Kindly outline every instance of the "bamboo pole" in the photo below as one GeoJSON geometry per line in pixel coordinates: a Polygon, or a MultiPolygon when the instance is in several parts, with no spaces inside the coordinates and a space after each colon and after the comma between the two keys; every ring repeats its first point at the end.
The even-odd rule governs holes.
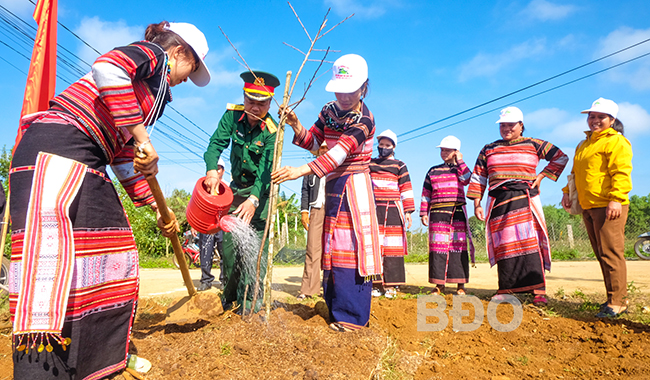
{"type": "MultiPolygon", "coordinates": [[[[264,297],[266,304],[266,321],[269,321],[271,301],[271,284],[273,260],[275,215],[277,211],[277,199],[279,191],[279,184],[271,183],[270,194],[268,202],[269,208],[266,221],[266,224],[257,260],[255,284],[253,291],[253,301],[250,312],[249,317],[253,314],[258,296],[261,264],[261,260],[265,243],[267,236],[269,241],[264,297]]],[[[276,171],[280,168],[284,136],[284,114],[280,116],[280,120],[276,134],[276,138],[274,146],[274,154],[273,158],[272,171],[276,171]]],[[[286,106],[289,100],[289,86],[291,79],[292,72],[287,70],[283,100],[283,105],[286,106]]]]}
{"type": "MultiPolygon", "coordinates": [[[[197,294],[197,292],[193,284],[180,242],[177,234],[175,232],[170,238],[174,252],[182,274],[183,279],[189,295],[191,297],[197,294]]],[[[158,182],[155,176],[151,176],[147,181],[157,204],[161,217],[165,225],[171,222],[172,219],[166,204],[166,201],[158,182]]]]}

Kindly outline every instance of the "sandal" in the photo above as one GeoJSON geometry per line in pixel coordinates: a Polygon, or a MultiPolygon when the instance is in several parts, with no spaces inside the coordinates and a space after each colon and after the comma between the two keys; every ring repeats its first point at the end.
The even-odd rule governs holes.
{"type": "Polygon", "coordinates": [[[605,306],[600,312],[596,314],[596,318],[616,318],[620,316],[622,315],[620,314],[627,314],[628,312],[628,307],[626,306],[617,313],[609,306],[605,306]]]}
{"type": "Polygon", "coordinates": [[[304,294],[301,294],[296,297],[296,299],[299,301],[304,301],[307,297],[308,299],[308,296],[304,294]]]}
{"type": "Polygon", "coordinates": [[[329,324],[329,328],[337,332],[351,332],[354,331],[345,327],[341,324],[337,322],[336,322],[329,324]]]}
{"type": "Polygon", "coordinates": [[[543,295],[536,295],[533,300],[533,305],[536,306],[543,306],[547,305],[548,302],[545,296],[543,295]]]}
{"type": "Polygon", "coordinates": [[[146,359],[139,357],[136,355],[129,354],[127,360],[127,368],[137,371],[139,373],[147,373],[152,367],[152,363],[146,359]]]}
{"type": "Polygon", "coordinates": [[[466,292],[464,288],[459,288],[456,290],[456,294],[459,295],[466,295],[466,292]]]}
{"type": "Polygon", "coordinates": [[[497,294],[493,296],[492,295],[491,300],[498,301],[505,301],[509,299],[507,294],[497,294]]]}
{"type": "Polygon", "coordinates": [[[444,292],[443,294],[444,287],[441,288],[441,287],[436,286],[431,293],[431,294],[436,295],[444,295],[444,292]]]}
{"type": "Polygon", "coordinates": [[[393,288],[386,290],[386,291],[384,295],[387,298],[391,299],[396,297],[397,295],[397,293],[395,289],[393,288]]]}

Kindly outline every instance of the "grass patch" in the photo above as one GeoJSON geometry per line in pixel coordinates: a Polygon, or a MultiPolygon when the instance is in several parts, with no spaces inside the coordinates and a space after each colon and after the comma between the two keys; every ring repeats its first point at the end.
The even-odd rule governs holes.
{"type": "Polygon", "coordinates": [[[160,257],[144,256],[140,256],[139,264],[141,268],[175,268],[175,266],[173,265],[171,257],[160,257]]]}
{"type": "Polygon", "coordinates": [[[9,313],[9,296],[7,295],[2,295],[4,296],[0,296],[0,320],[7,314],[9,313]]]}
{"type": "MultiPolygon", "coordinates": [[[[599,310],[602,303],[606,301],[605,293],[586,294],[579,289],[570,294],[566,294],[563,289],[559,289],[549,301],[548,305],[545,309],[545,314],[552,317],[556,316],[560,317],[576,319],[592,319],[599,310]]],[[[646,292],[631,281],[627,286],[628,290],[627,301],[629,302],[628,311],[619,318],[613,320],[630,321],[650,325],[650,293],[646,292]]]]}
{"type": "Polygon", "coordinates": [[[222,356],[229,356],[232,352],[232,345],[228,342],[224,342],[220,347],[220,351],[222,356]]]}
{"type": "Polygon", "coordinates": [[[395,339],[388,336],[386,346],[382,352],[380,359],[376,367],[371,374],[370,379],[373,380],[398,380],[407,378],[407,374],[401,371],[398,367],[400,360],[399,350],[395,339]]]}

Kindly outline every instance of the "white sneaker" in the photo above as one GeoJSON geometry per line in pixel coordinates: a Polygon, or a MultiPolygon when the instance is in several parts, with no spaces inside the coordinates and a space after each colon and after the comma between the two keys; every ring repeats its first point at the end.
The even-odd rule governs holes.
{"type": "Polygon", "coordinates": [[[372,289],[371,295],[373,296],[371,297],[379,297],[383,295],[378,289],[372,289]]]}

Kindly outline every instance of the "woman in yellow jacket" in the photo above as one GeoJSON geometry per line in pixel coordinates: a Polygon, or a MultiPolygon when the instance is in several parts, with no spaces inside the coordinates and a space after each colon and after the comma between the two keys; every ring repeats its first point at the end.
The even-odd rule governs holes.
{"type": "MultiPolygon", "coordinates": [[[[617,119],[618,105],[611,100],[599,98],[592,104],[591,108],[581,113],[588,113],[587,121],[590,131],[585,132],[587,138],[576,147],[572,172],[575,176],[575,182],[579,203],[583,210],[582,214],[592,247],[601,267],[607,293],[607,302],[603,304],[600,311],[596,316],[600,318],[617,316],[627,310],[626,291],[626,265],[624,255],[624,230],[627,218],[629,203],[628,194],[632,188],[631,176],[632,166],[632,150],[630,142],[623,136],[623,124],[617,119]]],[[[562,201],[563,207],[570,208],[572,204],[568,187],[563,188],[564,195],[562,201]]]]}

